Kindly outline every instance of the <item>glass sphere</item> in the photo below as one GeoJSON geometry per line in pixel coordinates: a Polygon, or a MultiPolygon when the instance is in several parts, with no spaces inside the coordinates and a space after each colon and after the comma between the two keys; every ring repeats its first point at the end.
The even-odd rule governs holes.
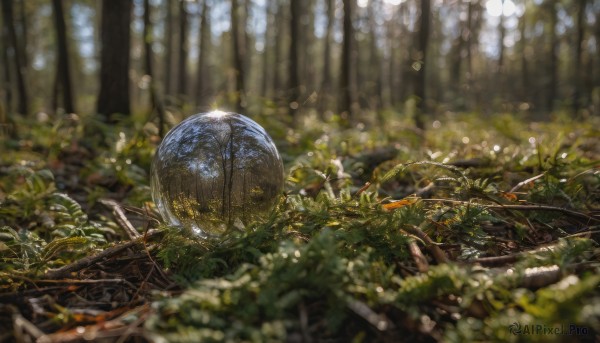
{"type": "Polygon", "coordinates": [[[220,235],[231,227],[242,227],[254,220],[264,217],[275,205],[282,191],[284,179],[283,164],[275,145],[270,137],[262,127],[251,119],[240,114],[216,111],[197,114],[186,119],[169,131],[157,149],[151,168],[151,183],[152,197],[163,219],[169,224],[181,227],[203,237],[220,235]]]}

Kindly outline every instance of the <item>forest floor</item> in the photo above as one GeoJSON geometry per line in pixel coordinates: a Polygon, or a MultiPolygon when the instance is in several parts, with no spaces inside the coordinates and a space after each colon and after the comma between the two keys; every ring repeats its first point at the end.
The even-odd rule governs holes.
{"type": "Polygon", "coordinates": [[[57,118],[17,119],[18,136],[0,135],[0,342],[154,341],[159,342],[240,341],[336,342],[464,341],[591,342],[600,340],[600,118],[577,121],[559,117],[550,122],[527,122],[514,115],[485,116],[449,114],[437,119],[423,134],[387,112],[385,128],[358,127],[342,130],[335,124],[309,120],[298,131],[268,116],[255,118],[273,136],[286,165],[285,191],[269,218],[210,240],[190,237],[162,223],[151,200],[148,173],[158,139],[155,126],[130,121],[111,127],[90,118],[70,115],[57,118]]]}

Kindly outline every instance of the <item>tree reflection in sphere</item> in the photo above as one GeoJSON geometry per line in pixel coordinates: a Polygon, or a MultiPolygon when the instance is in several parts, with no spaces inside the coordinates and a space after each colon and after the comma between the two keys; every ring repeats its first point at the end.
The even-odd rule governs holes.
{"type": "Polygon", "coordinates": [[[152,197],[163,219],[169,224],[181,227],[201,236],[218,236],[231,227],[244,225],[261,218],[273,208],[283,188],[283,168],[282,161],[272,140],[263,128],[252,120],[240,114],[216,111],[191,116],[169,131],[158,148],[152,163],[151,174],[152,197]]]}

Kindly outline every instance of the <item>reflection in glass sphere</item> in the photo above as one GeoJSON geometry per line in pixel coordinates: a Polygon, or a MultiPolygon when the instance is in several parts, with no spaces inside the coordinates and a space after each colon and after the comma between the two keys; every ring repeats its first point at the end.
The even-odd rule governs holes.
{"type": "Polygon", "coordinates": [[[215,111],[209,113],[193,115],[174,127],[165,137],[157,150],[152,163],[151,174],[152,197],[163,219],[169,224],[182,227],[204,237],[221,235],[227,228],[234,226],[239,227],[263,216],[273,208],[283,188],[283,168],[282,161],[272,140],[263,128],[251,119],[239,114],[215,111]]]}

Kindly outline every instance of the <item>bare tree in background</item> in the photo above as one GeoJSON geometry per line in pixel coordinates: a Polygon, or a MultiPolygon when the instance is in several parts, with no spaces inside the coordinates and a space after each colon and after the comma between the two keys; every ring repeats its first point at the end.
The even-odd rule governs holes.
{"type": "Polygon", "coordinates": [[[28,101],[29,99],[26,85],[25,64],[25,58],[22,54],[23,50],[19,48],[16,31],[14,23],[13,2],[12,0],[1,0],[1,4],[3,15],[3,21],[7,31],[8,41],[7,47],[13,51],[16,81],[17,83],[17,99],[18,103],[17,107],[17,111],[22,114],[28,114],[28,101]]]}
{"type": "MultiPolygon", "coordinates": [[[[582,57],[583,53],[583,40],[585,29],[585,9],[587,4],[587,0],[579,0],[577,6],[575,6],[577,11],[576,18],[576,27],[575,54],[574,62],[573,83],[574,88],[572,104],[573,108],[573,113],[576,117],[579,112],[581,99],[582,73],[581,67],[584,62],[582,57]]],[[[596,18],[596,20],[600,20],[600,18],[596,18]]]]}
{"type": "Polygon", "coordinates": [[[172,88],[171,86],[173,78],[172,77],[172,63],[173,55],[172,51],[173,41],[172,37],[173,35],[173,8],[172,1],[165,1],[166,11],[165,27],[164,44],[165,53],[164,72],[164,92],[167,97],[172,94],[172,88]]]}
{"type": "Polygon", "coordinates": [[[177,94],[182,101],[186,98],[187,90],[187,64],[188,48],[187,41],[188,19],[188,14],[186,8],[186,0],[179,0],[179,32],[178,51],[179,55],[178,62],[178,81],[177,94]]]}
{"type": "Polygon", "coordinates": [[[151,11],[150,0],[144,0],[144,15],[143,20],[144,24],[143,28],[144,50],[144,58],[145,72],[149,79],[149,85],[151,104],[153,110],[156,110],[158,117],[158,132],[160,137],[164,137],[165,119],[165,113],[163,105],[158,95],[156,87],[156,81],[154,77],[153,64],[152,44],[154,40],[152,32],[151,11]]]}
{"type": "Polygon", "coordinates": [[[132,0],[103,0],[102,5],[101,32],[100,88],[100,91],[97,102],[97,112],[104,115],[109,122],[114,122],[113,114],[117,113],[124,114],[130,114],[130,91],[129,87],[130,43],[130,25],[132,10],[132,0]]]}
{"type": "Polygon", "coordinates": [[[556,31],[556,27],[558,22],[557,14],[556,1],[552,0],[548,0],[542,5],[545,7],[548,17],[548,30],[549,32],[547,72],[548,77],[546,84],[546,109],[551,113],[554,109],[554,102],[555,102],[558,78],[558,54],[559,42],[556,31]]]}
{"type": "Polygon", "coordinates": [[[323,70],[321,86],[321,94],[319,102],[319,112],[323,112],[329,105],[329,100],[331,96],[332,88],[332,55],[331,42],[333,34],[333,30],[335,17],[335,0],[326,0],[327,8],[326,12],[327,22],[324,40],[323,59],[323,70]]]}
{"type": "Polygon", "coordinates": [[[420,7],[420,13],[417,26],[419,29],[417,36],[416,49],[413,58],[413,68],[415,72],[414,87],[414,94],[417,99],[416,111],[417,111],[415,119],[416,125],[419,129],[424,129],[425,125],[423,117],[427,109],[426,104],[426,82],[427,50],[429,41],[430,21],[430,0],[421,0],[420,7]]]}
{"type": "Polygon", "coordinates": [[[353,1],[349,0],[343,0],[343,7],[344,11],[343,22],[343,36],[342,55],[340,79],[340,96],[339,109],[340,115],[345,116],[350,121],[354,119],[356,103],[356,76],[354,68],[354,58],[355,50],[353,20],[353,1]]]}
{"type": "Polygon", "coordinates": [[[240,30],[240,28],[245,28],[245,23],[240,23],[240,20],[238,0],[231,0],[231,31],[233,47],[233,65],[235,72],[236,86],[235,90],[236,94],[236,110],[241,113],[245,106],[245,83],[244,79],[245,73],[244,63],[245,59],[245,49],[242,40],[244,36],[240,30]]]}
{"type": "Polygon", "coordinates": [[[209,52],[211,48],[211,28],[209,19],[210,15],[210,8],[208,4],[208,0],[203,0],[201,10],[199,30],[199,51],[197,67],[196,104],[203,108],[209,105],[209,95],[211,91],[211,83],[210,72],[207,67],[208,65],[209,52]]]}
{"type": "MultiPolygon", "coordinates": [[[[57,94],[59,87],[63,96],[63,104],[64,110],[68,113],[75,113],[74,101],[70,69],[70,62],[65,21],[63,8],[61,0],[52,0],[52,4],[54,13],[55,24],[57,39],[57,72],[55,82],[55,94],[57,94]]],[[[53,109],[57,108],[56,103],[53,109]]]]}
{"type": "Polygon", "coordinates": [[[300,89],[300,72],[299,51],[300,39],[299,34],[300,26],[301,6],[300,2],[303,0],[290,0],[291,19],[290,22],[290,60],[288,74],[289,72],[289,89],[288,108],[290,116],[295,116],[297,110],[299,105],[300,89]]]}
{"type": "Polygon", "coordinates": [[[266,0],[265,5],[265,23],[264,44],[262,56],[262,68],[263,70],[260,95],[264,98],[270,97],[270,85],[272,70],[273,69],[271,65],[269,65],[271,61],[270,56],[270,43],[273,37],[273,4],[276,2],[273,0],[266,0]]]}

